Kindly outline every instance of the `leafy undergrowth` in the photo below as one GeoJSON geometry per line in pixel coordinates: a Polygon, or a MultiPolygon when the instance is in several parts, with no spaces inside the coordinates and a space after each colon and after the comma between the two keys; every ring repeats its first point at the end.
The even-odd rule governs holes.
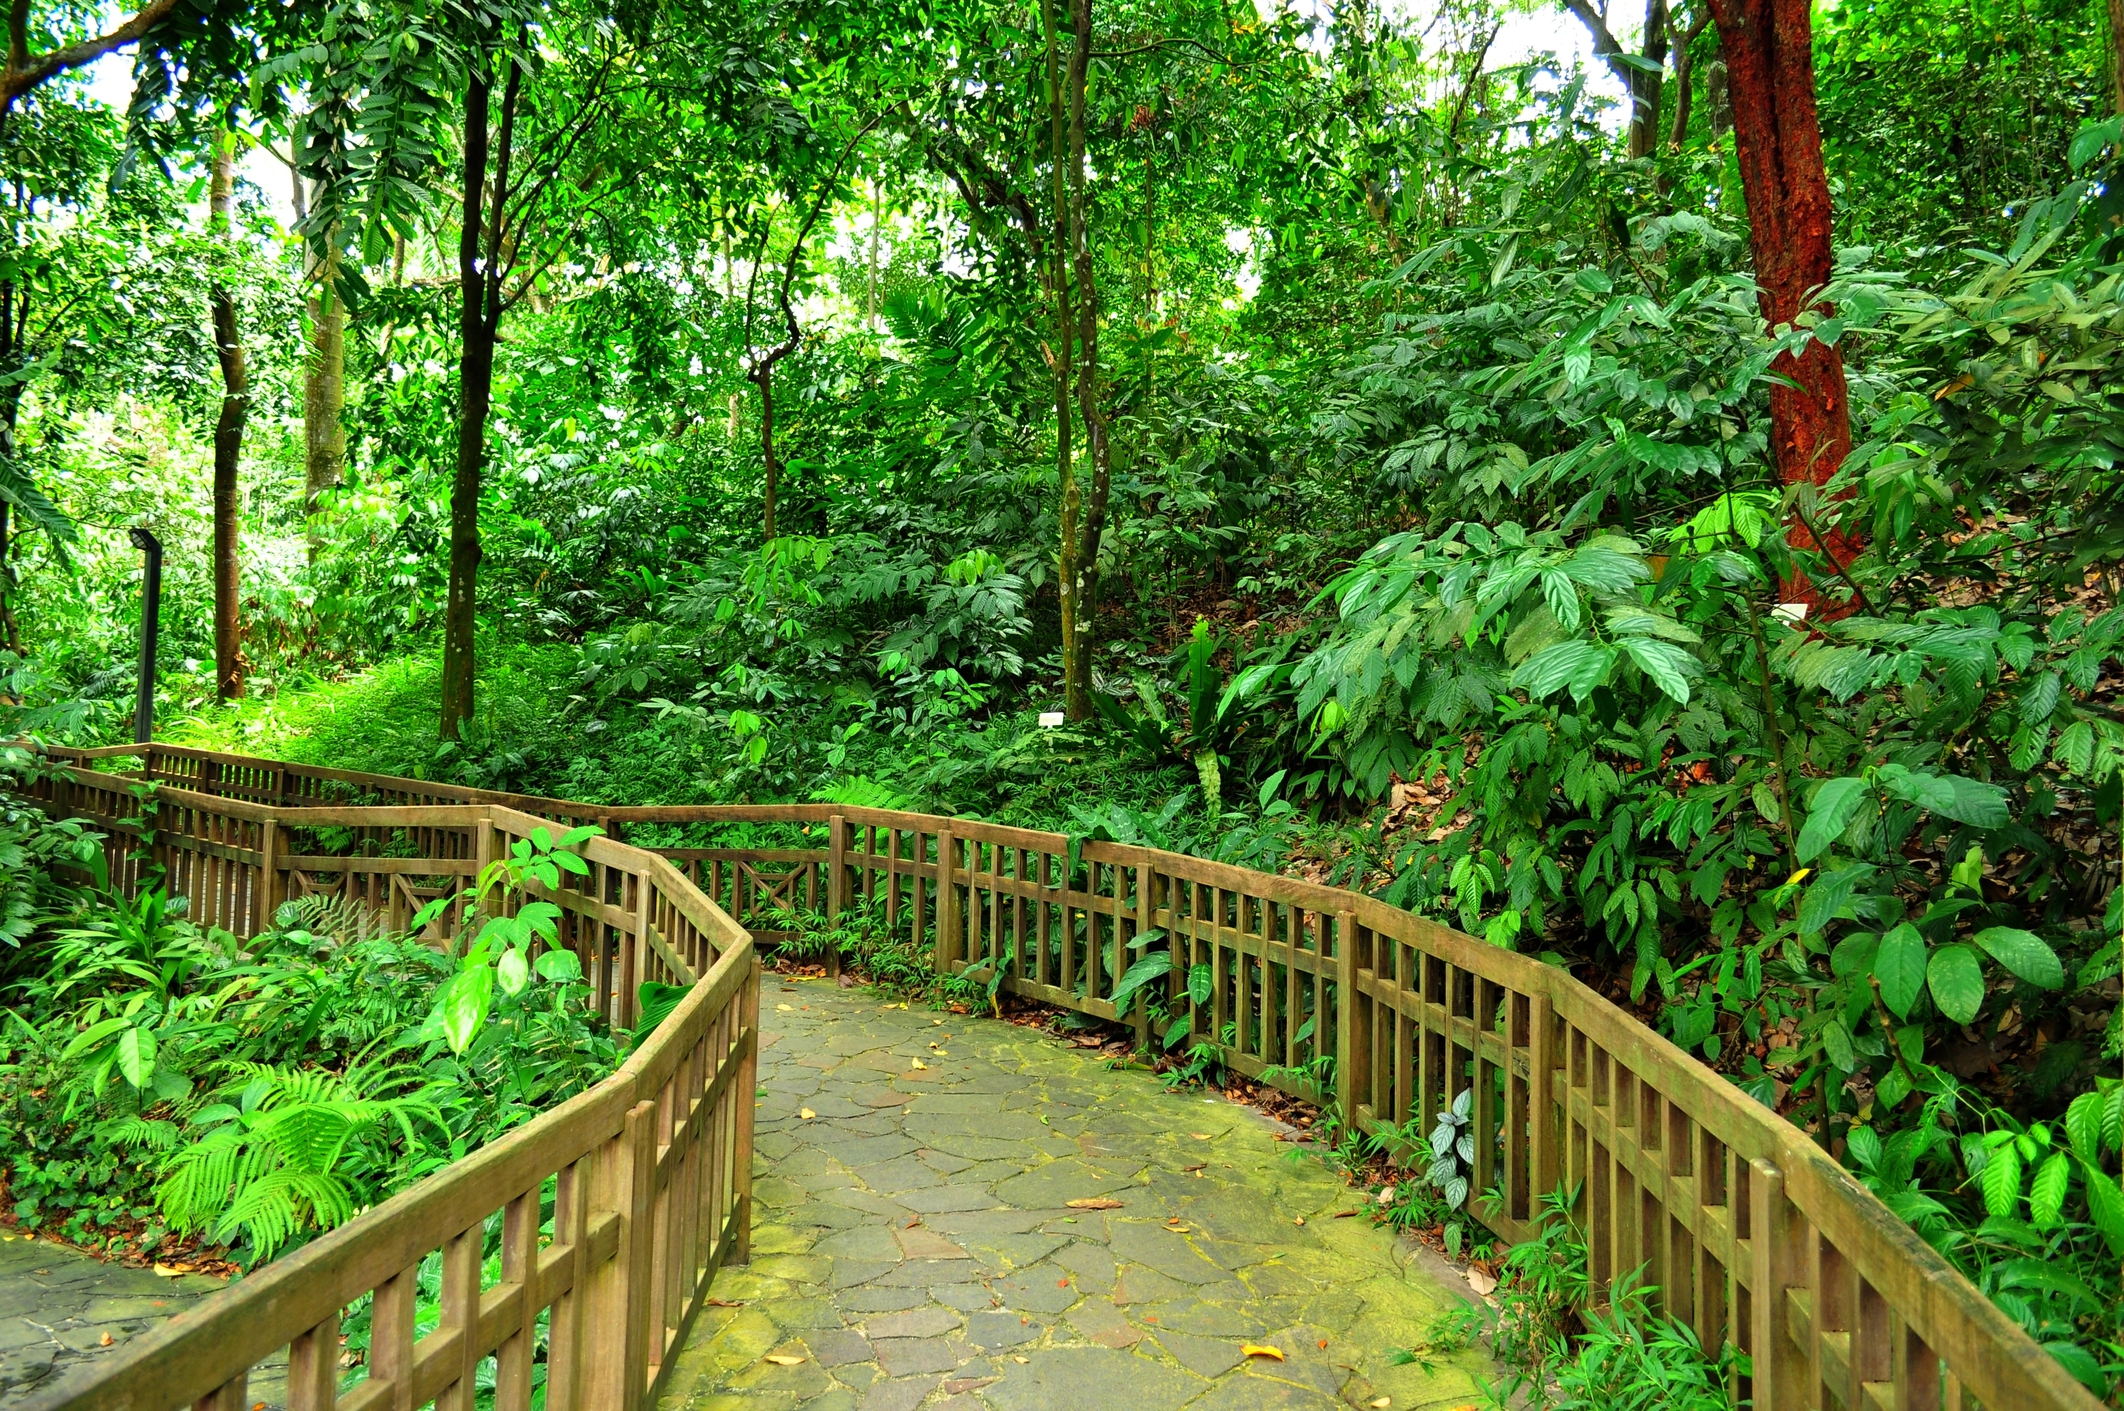
{"type": "MultiPolygon", "coordinates": [[[[11,1225],[109,1257],[209,1273],[251,1268],[324,1232],[604,1077],[618,1060],[619,1040],[585,1009],[587,989],[571,954],[554,951],[526,964],[533,936],[553,933],[550,905],[500,906],[529,874],[583,866],[563,845],[531,841],[491,867],[476,889],[491,913],[468,909],[465,933],[443,947],[380,929],[366,909],[316,895],[282,904],[267,931],[246,941],[187,919],[183,902],[152,886],[128,900],[39,871],[34,922],[0,958],[6,1008],[0,1056],[6,1096],[0,1111],[0,1157],[11,1225]]],[[[81,834],[75,825],[42,824],[70,847],[81,834]]]]}

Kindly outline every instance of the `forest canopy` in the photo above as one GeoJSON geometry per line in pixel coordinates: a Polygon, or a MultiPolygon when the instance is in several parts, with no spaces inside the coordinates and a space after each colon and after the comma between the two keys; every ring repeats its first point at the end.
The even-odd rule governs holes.
{"type": "Polygon", "coordinates": [[[2120,1385],[2119,825],[2123,825],[2124,51],[2114,0],[1656,0],[1281,4],[1213,0],[330,0],[154,0],[124,9],[21,7],[0,81],[0,710],[10,731],[83,744],[131,739],[146,530],[165,547],[154,713],[162,736],[543,794],[636,803],[829,799],[981,814],[1324,876],[1573,970],[1820,1139],[2104,1397],[2120,1385]]]}

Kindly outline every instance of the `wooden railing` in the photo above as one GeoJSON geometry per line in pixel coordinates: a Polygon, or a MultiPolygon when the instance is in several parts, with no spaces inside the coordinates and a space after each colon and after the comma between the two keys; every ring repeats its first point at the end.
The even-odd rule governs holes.
{"type": "MultiPolygon", "coordinates": [[[[475,1406],[475,1380],[491,1358],[495,1411],[528,1411],[540,1386],[551,1411],[629,1411],[654,1404],[676,1351],[721,1266],[748,1258],[759,972],[750,936],[662,858],[603,837],[581,845],[590,873],[555,892],[533,882],[528,891],[563,908],[557,943],[575,950],[592,980],[592,1002],[620,1026],[632,1025],[640,980],[691,986],[680,1005],[609,1079],[239,1282],[28,1402],[35,1410],[193,1407],[237,1411],[267,1400],[300,1411],[475,1406]],[[371,1332],[362,1374],[343,1387],[341,1326],[366,1298],[371,1332]],[[422,1336],[416,1327],[417,1287],[440,1284],[440,1322],[422,1336]]],[[[155,868],[198,920],[248,937],[268,925],[278,902],[306,891],[336,891],[404,923],[423,898],[462,887],[485,863],[552,821],[489,801],[434,798],[369,807],[335,803],[308,781],[259,803],[260,780],[276,770],[241,765],[189,774],[190,788],[64,766],[34,786],[51,810],[89,819],[107,832],[113,882],[129,888],[155,868]]]]}
{"type": "MultiPolygon", "coordinates": [[[[929,955],[938,974],[988,976],[1004,965],[1003,990],[1139,1028],[1185,1024],[1232,1068],[1305,1098],[1330,1100],[1367,1132],[1428,1134],[1439,1110],[1471,1092],[1475,1188],[1501,1197],[1482,1217],[1506,1241],[1531,1233],[1543,1193],[1574,1188],[1596,1289],[1639,1269],[1665,1311],[1692,1324],[1707,1346],[1735,1343],[1752,1361],[1737,1390],[1762,1411],[2096,1410],[2100,1403],[2014,1323],[1802,1132],[1562,971],[1348,891],[1146,848],[1085,840],[1073,866],[1067,837],[974,821],[837,805],[616,807],[485,796],[560,819],[596,819],[615,834],[634,824],[794,824],[825,834],[823,848],[670,848],[677,865],[741,924],[780,931],[790,911],[830,921],[859,906],[929,955]],[[1171,954],[1170,973],[1118,1009],[1112,999],[1129,963],[1153,947],[1171,954]],[[1190,994],[1188,977],[1207,966],[1208,995],[1190,994]]],[[[448,792],[439,787],[154,746],[146,773],[218,787],[207,772],[308,795],[313,779],[350,787],[448,792]]]]}

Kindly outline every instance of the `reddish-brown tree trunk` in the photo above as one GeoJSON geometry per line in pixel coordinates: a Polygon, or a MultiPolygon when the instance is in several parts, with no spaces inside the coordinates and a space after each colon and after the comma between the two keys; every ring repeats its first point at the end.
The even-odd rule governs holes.
{"type": "MultiPolygon", "coordinates": [[[[1810,307],[1826,316],[1831,310],[1818,296],[1832,274],[1831,201],[1823,160],[1812,63],[1810,0],[1711,0],[1727,71],[1728,90],[1763,314],[1773,328],[1791,323],[1810,307]]],[[[1816,341],[1798,355],[1780,355],[1772,369],[1792,383],[1771,388],[1772,449],[1782,482],[1826,484],[1852,447],[1846,378],[1839,352],[1816,341]]],[[[1855,533],[1831,530],[1818,541],[1806,524],[1795,523],[1787,539],[1796,549],[1825,552],[1840,569],[1856,557],[1862,542],[1855,533]]],[[[1787,600],[1808,603],[1810,616],[1840,616],[1850,608],[1826,598],[1802,573],[1783,585],[1787,600]]]]}

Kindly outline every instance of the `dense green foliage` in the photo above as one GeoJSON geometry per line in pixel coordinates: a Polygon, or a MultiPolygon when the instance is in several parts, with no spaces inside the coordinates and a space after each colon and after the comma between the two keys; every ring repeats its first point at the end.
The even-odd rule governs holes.
{"type": "MultiPolygon", "coordinates": [[[[2106,1397],[2124,1385],[2119,839],[2123,827],[2124,283],[2113,37],[2096,7],[1892,1],[1820,11],[1814,56],[1838,252],[1820,309],[1768,330],[1759,306],[1718,29],[1678,13],[1659,142],[1632,160],[1600,74],[1491,49],[1504,9],[1468,0],[1407,26],[1360,4],[1329,15],[1163,0],[1064,6],[495,3],[340,0],[253,18],[257,63],[202,49],[181,85],[122,120],[64,78],[19,101],[0,142],[10,246],[0,280],[28,301],[6,356],[5,723],[63,739],[124,736],[139,597],[135,524],[170,544],[159,680],[163,734],[262,754],[613,802],[814,799],[907,804],[1308,870],[1570,967],[1816,1135],[2106,1397]],[[214,288],[235,299],[251,369],[240,513],[249,700],[214,708],[207,437],[223,391],[201,317],[214,288]],[[1854,449],[1828,486],[1781,483],[1769,411],[1776,357],[1832,343],[1848,369],[1854,449]],[[326,270],[346,304],[344,458],[306,505],[305,400],[326,270]],[[230,123],[301,170],[304,208],[240,179],[234,232],[202,233],[200,133],[230,123]],[[478,536],[475,706],[461,729],[438,719],[454,501],[478,536]],[[473,104],[520,114],[512,204],[462,206],[473,104]],[[1089,707],[1062,725],[1064,617],[1092,638],[1089,707]],[[494,338],[490,410],[464,394],[484,336],[466,317],[467,268],[494,338]],[[1074,607],[1058,581],[1101,494],[1074,607]],[[1805,547],[1835,533],[1860,549],[1845,565],[1805,547]],[[1786,605],[1801,574],[1820,591],[1807,617],[1786,605]]],[[[199,996],[266,964],[426,1005],[448,977],[397,951],[241,954],[183,927],[0,884],[0,935],[25,947],[13,1006],[101,1116],[67,1124],[34,1169],[116,1160],[99,1131],[146,1092],[63,1052],[102,1021],[48,959],[165,943],[188,979],[121,983],[174,1025],[235,1023],[199,996]]],[[[372,1056],[360,1179],[392,1181],[473,1119],[372,1056]]],[[[256,1072],[171,1070],[230,1110],[211,1136],[235,1153],[284,1106],[354,1100],[256,1072]]],[[[1592,1378],[1667,1336],[1630,1322],[1584,1342],[1592,1378]]],[[[10,817],[0,847],[63,860],[74,841],[10,817]]],[[[859,928],[831,940],[889,969],[859,928]]]]}
{"type": "MultiPolygon", "coordinates": [[[[531,842],[482,880],[487,920],[474,907],[451,954],[413,937],[381,932],[363,908],[320,895],[283,903],[269,930],[246,942],[186,920],[184,903],[151,886],[129,901],[57,879],[49,868],[24,870],[44,882],[36,926],[4,952],[7,1108],[0,1116],[0,1151],[14,1220],[87,1246],[158,1257],[203,1246],[245,1265],[310,1238],[603,1077],[616,1061],[615,1041],[585,1009],[586,988],[567,951],[525,965],[527,933],[552,930],[545,903],[512,904],[522,875],[578,860],[555,840],[543,849],[531,842]]],[[[24,811],[15,824],[27,852],[76,864],[83,830],[24,811]]]]}

